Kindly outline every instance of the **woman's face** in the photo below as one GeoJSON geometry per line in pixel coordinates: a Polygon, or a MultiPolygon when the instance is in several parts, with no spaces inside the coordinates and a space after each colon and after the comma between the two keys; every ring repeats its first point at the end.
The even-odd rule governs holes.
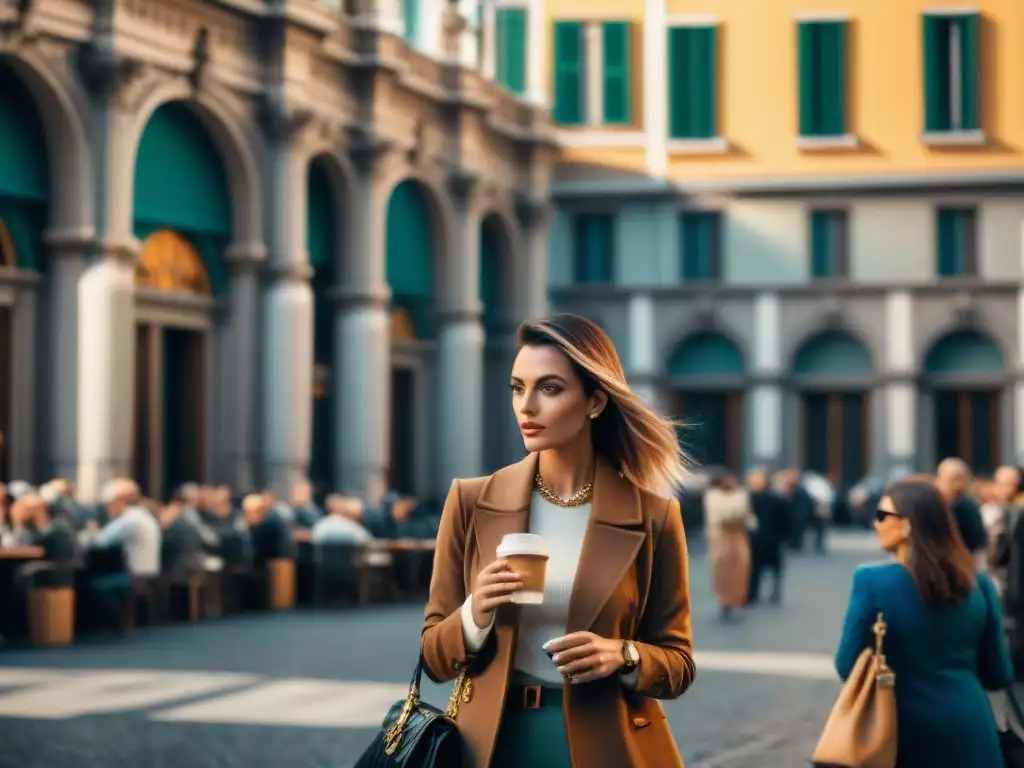
{"type": "Polygon", "coordinates": [[[886,496],[881,499],[876,516],[875,527],[881,548],[886,551],[893,552],[906,542],[909,534],[907,521],[899,515],[891,498],[886,496]]]}
{"type": "Polygon", "coordinates": [[[564,353],[552,345],[532,346],[521,347],[514,361],[511,376],[512,404],[528,452],[536,452],[569,445],[587,434],[592,413],[600,413],[606,403],[606,396],[600,390],[588,396],[584,393],[582,384],[564,353]]]}

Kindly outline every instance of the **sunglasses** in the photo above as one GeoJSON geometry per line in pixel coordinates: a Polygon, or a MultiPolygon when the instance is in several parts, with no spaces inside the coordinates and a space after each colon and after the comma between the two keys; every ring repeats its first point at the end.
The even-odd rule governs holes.
{"type": "Polygon", "coordinates": [[[883,523],[889,517],[894,517],[898,518],[900,517],[899,513],[881,509],[876,509],[875,516],[877,523],[883,523]]]}

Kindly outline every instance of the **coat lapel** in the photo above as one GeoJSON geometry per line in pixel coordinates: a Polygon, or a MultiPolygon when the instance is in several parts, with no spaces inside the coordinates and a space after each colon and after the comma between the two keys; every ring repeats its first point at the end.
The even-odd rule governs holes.
{"type": "Polygon", "coordinates": [[[489,478],[482,489],[475,510],[475,533],[481,568],[494,560],[497,546],[506,534],[527,531],[532,493],[537,461],[537,454],[531,454],[519,462],[501,469],[489,478]]]}
{"type": "Polygon", "coordinates": [[[587,526],[570,601],[566,629],[567,633],[590,630],[628,570],[633,564],[646,536],[644,529],[638,490],[604,461],[599,461],[595,473],[595,483],[591,514],[587,526]]]}

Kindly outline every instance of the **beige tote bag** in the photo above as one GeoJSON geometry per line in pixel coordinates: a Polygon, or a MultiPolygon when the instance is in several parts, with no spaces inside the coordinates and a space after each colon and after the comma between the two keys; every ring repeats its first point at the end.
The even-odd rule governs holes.
{"type": "Polygon", "coordinates": [[[883,647],[886,626],[882,613],[878,613],[873,629],[875,636],[875,647],[865,649],[859,657],[832,710],[812,758],[812,764],[818,768],[895,768],[897,755],[897,722],[895,692],[895,675],[886,663],[883,647]]]}

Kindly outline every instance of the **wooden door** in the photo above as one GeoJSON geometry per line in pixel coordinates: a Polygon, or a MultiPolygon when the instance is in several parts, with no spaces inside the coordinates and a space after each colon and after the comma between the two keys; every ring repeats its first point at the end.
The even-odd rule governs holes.
{"type": "Polygon", "coordinates": [[[868,473],[870,444],[868,395],[864,392],[810,392],[803,395],[803,452],[805,468],[822,475],[842,489],[848,488],[863,478],[868,473]]]}
{"type": "Polygon", "coordinates": [[[391,410],[389,487],[404,495],[413,495],[415,491],[415,456],[416,420],[417,414],[415,405],[416,389],[415,371],[407,368],[393,367],[391,373],[391,410]]]}
{"type": "Polygon", "coordinates": [[[134,427],[132,470],[134,478],[145,494],[153,494],[154,468],[153,464],[156,454],[154,442],[155,437],[154,424],[154,327],[141,324],[136,326],[135,348],[134,427]]]}
{"type": "Polygon", "coordinates": [[[205,337],[200,331],[169,328],[163,331],[163,349],[162,372],[163,405],[161,415],[162,493],[165,499],[184,482],[204,482],[205,420],[205,337]]]}
{"type": "Polygon", "coordinates": [[[743,462],[743,397],[740,391],[680,391],[675,393],[673,410],[674,416],[686,425],[680,430],[680,440],[687,451],[702,467],[725,467],[735,472],[741,469],[743,462]]]}
{"type": "Polygon", "coordinates": [[[989,475],[1001,464],[1001,393],[997,390],[937,390],[934,394],[934,415],[937,461],[951,457],[962,458],[977,475],[989,475]]]}
{"type": "Polygon", "coordinates": [[[5,482],[10,480],[9,456],[11,448],[11,436],[10,431],[12,404],[13,347],[12,332],[12,318],[10,308],[0,308],[0,481],[5,482]]]}

